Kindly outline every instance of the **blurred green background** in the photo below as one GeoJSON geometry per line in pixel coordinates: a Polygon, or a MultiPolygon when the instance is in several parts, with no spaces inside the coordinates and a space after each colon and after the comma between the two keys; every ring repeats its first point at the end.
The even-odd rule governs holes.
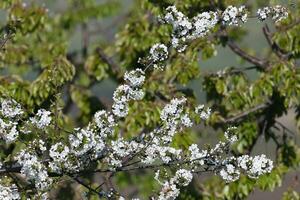
{"type": "MultiPolygon", "coordinates": [[[[90,33],[88,42],[88,46],[92,46],[96,44],[102,43],[108,46],[116,42],[116,34],[123,30],[132,11],[136,4],[133,0],[120,0],[117,12],[111,16],[99,19],[89,20],[86,26],[90,33]]],[[[201,74],[199,78],[191,81],[185,87],[193,89],[199,103],[206,103],[206,97],[202,85],[204,75],[224,69],[224,68],[233,66],[244,67],[251,66],[251,64],[243,61],[230,50],[226,47],[218,46],[216,49],[216,56],[208,59],[203,59],[199,55],[199,66],[201,74]]],[[[250,49],[263,57],[267,55],[266,48],[268,45],[263,35],[262,31],[263,23],[257,23],[257,19],[250,19],[244,26],[247,30],[248,34],[239,42],[240,46],[246,49],[250,49]]],[[[103,102],[111,103],[113,91],[117,87],[117,83],[111,78],[106,78],[95,83],[90,90],[103,102]]],[[[284,178],[283,185],[272,192],[262,192],[258,190],[251,194],[249,199],[279,199],[288,186],[294,181],[298,172],[290,173],[284,178]]],[[[81,26],[77,25],[72,31],[71,35],[67,39],[68,47],[67,52],[72,52],[81,51],[84,45],[84,32],[81,26]]],[[[53,16],[57,14],[62,13],[69,9],[67,0],[36,0],[34,2],[47,8],[49,16],[53,16]]],[[[296,114],[291,109],[287,114],[278,120],[294,132],[298,132],[294,119],[296,114]]],[[[257,148],[253,153],[264,153],[268,155],[272,154],[270,150],[273,146],[272,142],[266,143],[262,140],[256,144],[257,148]]],[[[25,80],[33,80],[38,76],[38,71],[32,70],[21,75],[25,80]]],[[[6,24],[7,16],[7,12],[0,9],[0,22],[2,26],[6,24]]],[[[211,134],[206,134],[203,139],[205,141],[215,141],[215,135],[211,134]]],[[[258,76],[258,72],[247,72],[248,78],[255,80],[258,76]]],[[[1,69],[1,75],[13,74],[14,69],[1,69]]],[[[275,1],[287,5],[294,1],[275,1]]],[[[74,106],[71,113],[76,115],[78,111],[74,106]]],[[[97,0],[97,4],[101,4],[108,1],[97,0]]],[[[299,144],[299,136],[296,136],[296,144],[299,144]]],[[[32,1],[24,1],[24,3],[31,4],[32,1]]],[[[300,184],[296,188],[300,193],[300,184]]],[[[251,4],[252,1],[247,1],[247,4],[251,4]]],[[[55,35],[55,37],[60,37],[60,35],[55,35]]],[[[113,57],[118,55],[112,55],[113,57]]],[[[124,66],[126,69],[128,66],[124,66]]]]}

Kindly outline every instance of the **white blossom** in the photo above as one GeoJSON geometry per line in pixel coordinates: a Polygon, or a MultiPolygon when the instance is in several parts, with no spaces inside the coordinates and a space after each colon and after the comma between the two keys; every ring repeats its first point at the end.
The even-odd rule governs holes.
{"type": "Polygon", "coordinates": [[[232,182],[238,180],[240,176],[240,171],[235,166],[231,164],[227,164],[224,168],[222,168],[220,172],[220,176],[227,182],[232,182]]]}
{"type": "Polygon", "coordinates": [[[206,120],[210,117],[211,113],[211,108],[207,107],[205,110],[204,105],[200,105],[195,108],[195,113],[199,114],[200,118],[204,120],[206,120]]]}
{"type": "Polygon", "coordinates": [[[14,100],[10,99],[5,99],[1,102],[1,106],[0,111],[4,117],[9,118],[13,118],[23,114],[25,112],[21,109],[21,105],[14,100]]]}
{"type": "Polygon", "coordinates": [[[238,138],[235,132],[237,128],[235,127],[230,127],[225,131],[224,135],[227,140],[232,143],[236,142],[238,139],[238,138]]]}
{"type": "Polygon", "coordinates": [[[245,7],[246,6],[242,6],[238,8],[233,6],[228,6],[222,14],[222,20],[223,24],[232,25],[236,26],[239,25],[239,22],[245,23],[247,20],[247,13],[245,7]]]}
{"type": "Polygon", "coordinates": [[[138,87],[142,86],[145,80],[145,75],[144,71],[138,68],[138,69],[133,70],[129,72],[126,72],[124,76],[124,80],[128,82],[130,86],[134,87],[138,87]]]}
{"type": "Polygon", "coordinates": [[[256,178],[264,174],[269,173],[272,171],[273,167],[273,161],[267,158],[266,157],[264,154],[256,156],[252,157],[251,157],[247,155],[244,155],[237,158],[237,160],[239,167],[245,171],[249,177],[254,178],[256,178]]]}
{"type": "Polygon", "coordinates": [[[107,135],[111,135],[113,133],[113,129],[116,124],[113,115],[104,110],[102,110],[95,113],[94,118],[96,124],[99,129],[101,137],[107,137],[107,135]]]}
{"type": "Polygon", "coordinates": [[[288,13],[286,8],[282,6],[278,5],[277,5],[273,7],[264,7],[257,10],[257,16],[259,20],[263,21],[270,17],[276,22],[278,22],[288,17],[288,13]]]}
{"type": "Polygon", "coordinates": [[[0,184],[0,199],[3,200],[17,200],[21,199],[21,198],[16,185],[14,184],[13,183],[10,187],[4,186],[0,184]]]}
{"type": "Polygon", "coordinates": [[[159,194],[158,200],[172,200],[177,198],[180,192],[179,187],[182,186],[186,186],[191,182],[193,177],[191,172],[185,169],[179,169],[178,171],[177,169],[175,176],[170,179],[170,181],[166,181],[162,184],[162,188],[159,194]]]}
{"type": "Polygon", "coordinates": [[[30,119],[31,123],[35,125],[36,127],[40,129],[44,129],[46,127],[50,125],[51,121],[51,119],[52,119],[50,115],[51,115],[51,112],[44,109],[39,109],[36,115],[30,119]]]}
{"type": "Polygon", "coordinates": [[[6,143],[11,143],[15,141],[19,135],[19,131],[17,129],[17,122],[9,121],[5,120],[0,118],[0,133],[1,131],[0,137],[1,135],[3,140],[4,139],[6,143]]]}
{"type": "Polygon", "coordinates": [[[204,165],[204,159],[208,154],[207,150],[202,150],[201,153],[197,145],[198,144],[193,144],[189,146],[189,150],[191,155],[190,156],[190,161],[197,163],[200,165],[204,165]]]}
{"type": "Polygon", "coordinates": [[[20,173],[21,171],[21,174],[25,175],[28,180],[34,182],[36,188],[40,190],[44,190],[48,188],[52,184],[52,180],[48,175],[46,168],[41,162],[36,155],[33,154],[28,152],[22,151],[21,151],[16,158],[18,162],[22,167],[20,173]]]}
{"type": "Polygon", "coordinates": [[[172,181],[176,183],[181,186],[187,186],[192,180],[193,176],[191,172],[185,169],[179,169],[178,171],[177,169],[175,176],[172,181]]]}
{"type": "Polygon", "coordinates": [[[167,59],[168,57],[168,50],[167,46],[166,46],[163,44],[158,43],[156,44],[155,44],[151,47],[150,52],[150,58],[155,62],[159,61],[163,61],[167,59]]]}

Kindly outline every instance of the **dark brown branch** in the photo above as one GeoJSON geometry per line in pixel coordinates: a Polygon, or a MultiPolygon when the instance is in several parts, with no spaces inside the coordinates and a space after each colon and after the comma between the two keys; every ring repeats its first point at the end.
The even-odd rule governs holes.
{"type": "Polygon", "coordinates": [[[81,180],[77,177],[73,177],[74,180],[78,183],[86,188],[90,191],[96,194],[100,197],[103,197],[104,196],[103,192],[99,192],[87,184],[83,181],[81,180]]]}
{"type": "Polygon", "coordinates": [[[283,60],[287,60],[288,59],[292,56],[291,54],[286,52],[278,46],[278,44],[272,40],[272,38],[273,34],[271,33],[269,28],[267,24],[263,27],[263,30],[262,28],[265,37],[272,50],[277,56],[279,58],[283,60]]]}
{"type": "Polygon", "coordinates": [[[236,115],[230,118],[223,120],[222,123],[235,123],[240,121],[244,118],[248,116],[249,114],[254,113],[260,110],[267,108],[270,104],[268,101],[267,103],[263,103],[258,105],[253,108],[236,115]]]}
{"type": "Polygon", "coordinates": [[[107,56],[102,48],[98,47],[96,50],[96,51],[99,56],[104,62],[108,64],[111,69],[113,73],[117,74],[119,72],[120,68],[111,58],[107,56]]]}
{"type": "Polygon", "coordinates": [[[230,40],[227,43],[227,44],[231,50],[244,59],[249,62],[259,67],[264,70],[268,67],[268,61],[260,59],[254,56],[250,55],[238,46],[234,41],[230,40]]]}

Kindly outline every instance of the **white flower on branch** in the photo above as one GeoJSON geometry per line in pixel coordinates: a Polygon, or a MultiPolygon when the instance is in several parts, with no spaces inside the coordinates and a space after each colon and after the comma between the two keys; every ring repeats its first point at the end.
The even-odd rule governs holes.
{"type": "Polygon", "coordinates": [[[230,127],[225,131],[224,135],[227,140],[232,143],[236,142],[238,139],[238,138],[236,134],[237,127],[230,127]]]}
{"type": "Polygon", "coordinates": [[[242,23],[245,23],[247,20],[247,16],[248,18],[247,12],[245,6],[242,6],[238,8],[233,6],[228,6],[222,14],[222,17],[221,17],[223,24],[229,25],[233,25],[235,26],[239,25],[240,21],[242,23]]]}
{"type": "Polygon", "coordinates": [[[238,180],[240,176],[240,172],[235,166],[231,164],[227,164],[220,172],[220,176],[223,177],[221,178],[227,182],[232,182],[238,180]]]}
{"type": "Polygon", "coordinates": [[[17,200],[21,199],[21,198],[16,185],[14,184],[13,183],[10,187],[4,186],[0,184],[0,199],[3,200],[17,200]]]}
{"type": "Polygon", "coordinates": [[[113,133],[113,129],[116,124],[113,115],[112,115],[104,110],[102,110],[95,113],[94,118],[96,125],[100,132],[100,136],[105,138],[107,135],[111,135],[113,133]]]}
{"type": "Polygon", "coordinates": [[[280,22],[282,20],[287,18],[288,17],[288,13],[286,8],[280,5],[275,5],[277,6],[269,7],[264,7],[257,10],[257,16],[259,20],[263,21],[270,17],[276,22],[280,22]]]}
{"type": "Polygon", "coordinates": [[[19,135],[19,131],[17,129],[17,123],[12,121],[5,122],[8,120],[2,119],[0,117],[0,130],[2,138],[4,139],[6,143],[11,143],[15,141],[19,135]]]}
{"type": "Polygon", "coordinates": [[[206,110],[204,105],[200,105],[195,108],[195,113],[199,115],[202,120],[206,120],[210,117],[211,113],[211,108],[207,107],[206,110]]]}
{"type": "Polygon", "coordinates": [[[192,180],[193,176],[191,172],[185,169],[180,169],[176,171],[175,176],[170,179],[170,181],[165,181],[162,186],[162,188],[159,194],[158,199],[161,200],[172,200],[177,198],[180,192],[179,187],[183,186],[187,186],[192,180]]]}
{"type": "Polygon", "coordinates": [[[125,117],[128,113],[128,102],[131,100],[140,100],[144,97],[144,93],[141,89],[133,88],[128,85],[124,84],[125,85],[120,85],[115,91],[113,97],[114,103],[112,107],[112,110],[113,114],[119,117],[125,117]]]}
{"type": "Polygon", "coordinates": [[[126,72],[124,76],[124,80],[128,82],[130,86],[134,87],[138,87],[142,86],[145,80],[144,71],[140,69],[136,69],[129,72],[126,72]]]}
{"type": "Polygon", "coordinates": [[[273,161],[267,158],[266,157],[264,154],[256,156],[252,157],[251,157],[247,155],[244,155],[237,158],[237,160],[239,167],[245,171],[249,177],[253,178],[257,178],[262,175],[271,172],[273,168],[273,161]]]}
{"type": "Polygon", "coordinates": [[[168,57],[168,50],[167,46],[166,46],[163,44],[156,43],[158,44],[155,44],[151,47],[150,52],[150,56],[151,60],[155,61],[153,62],[163,61],[167,59],[168,57]]]}
{"type": "Polygon", "coordinates": [[[18,162],[22,167],[20,172],[30,181],[34,182],[36,188],[40,190],[47,190],[52,183],[52,180],[48,175],[46,167],[40,161],[37,156],[31,153],[23,151],[21,151],[16,158],[18,162]]]}
{"type": "Polygon", "coordinates": [[[18,116],[23,114],[24,112],[21,107],[21,105],[14,100],[10,99],[6,99],[2,101],[0,111],[3,116],[3,117],[8,118],[14,118],[18,116]]]}
{"type": "Polygon", "coordinates": [[[50,125],[52,119],[50,115],[51,115],[51,112],[44,109],[39,109],[35,116],[31,118],[30,119],[31,123],[36,126],[36,127],[40,129],[44,129],[46,127],[50,125]]]}
{"type": "Polygon", "coordinates": [[[198,164],[199,165],[204,165],[204,158],[208,156],[208,154],[207,150],[202,150],[201,153],[197,145],[198,144],[193,144],[189,146],[189,150],[191,155],[190,156],[190,161],[191,161],[198,164]]]}

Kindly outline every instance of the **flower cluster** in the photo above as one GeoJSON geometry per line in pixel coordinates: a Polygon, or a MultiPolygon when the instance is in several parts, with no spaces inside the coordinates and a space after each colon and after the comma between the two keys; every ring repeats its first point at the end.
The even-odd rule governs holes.
{"type": "Polygon", "coordinates": [[[51,112],[44,109],[39,109],[35,116],[30,119],[31,123],[37,127],[37,128],[42,129],[50,125],[51,121],[51,112]]]}
{"type": "Polygon", "coordinates": [[[198,144],[193,144],[189,146],[190,156],[190,161],[197,164],[198,165],[204,165],[204,160],[207,156],[208,155],[208,151],[206,150],[202,150],[201,153],[197,145],[198,144]]]}
{"type": "Polygon", "coordinates": [[[277,5],[273,7],[265,7],[258,9],[257,14],[258,19],[262,21],[263,21],[270,17],[276,22],[278,22],[288,17],[288,13],[286,8],[282,6],[278,5],[277,5]]]}
{"type": "MultiPolygon", "coordinates": [[[[192,40],[206,36],[208,32],[214,28],[218,23],[222,23],[224,25],[233,26],[237,26],[248,21],[248,12],[245,6],[237,7],[233,6],[229,6],[223,11],[207,12],[203,12],[197,15],[190,19],[181,12],[177,10],[175,6],[171,6],[166,9],[166,13],[161,19],[162,23],[166,23],[172,25],[173,31],[171,44],[179,52],[184,51],[187,46],[187,42],[192,40]]],[[[257,16],[259,20],[264,20],[270,16],[277,22],[287,17],[288,15],[286,8],[279,5],[272,7],[266,7],[257,11],[257,16]]]]}
{"type": "Polygon", "coordinates": [[[193,124],[188,114],[190,113],[184,111],[184,107],[186,102],[186,98],[180,98],[182,99],[174,98],[176,99],[172,99],[170,103],[165,106],[161,112],[160,117],[160,119],[164,122],[165,128],[165,130],[166,134],[161,138],[166,142],[171,142],[174,135],[180,125],[182,125],[185,127],[191,127],[193,124]]]}
{"type": "Polygon", "coordinates": [[[1,104],[1,106],[0,111],[2,115],[8,118],[15,118],[23,114],[24,112],[21,107],[21,105],[14,100],[10,99],[4,99],[1,104]]]}
{"type": "Polygon", "coordinates": [[[167,59],[168,57],[168,48],[163,44],[155,44],[151,47],[150,52],[150,56],[151,60],[155,61],[153,62],[159,61],[163,61],[167,59]]]}
{"type": "Polygon", "coordinates": [[[205,107],[203,104],[198,106],[195,108],[195,113],[199,115],[199,116],[202,120],[206,120],[209,119],[209,118],[211,114],[211,108],[207,107],[206,109],[205,107]]]}
{"type": "Polygon", "coordinates": [[[172,200],[176,198],[179,194],[180,192],[179,187],[186,186],[192,181],[193,176],[191,172],[185,169],[179,169],[178,171],[177,169],[175,176],[170,179],[169,181],[165,181],[162,185],[162,188],[159,194],[158,199],[161,200],[172,200]]]}
{"type": "Polygon", "coordinates": [[[224,135],[227,140],[232,143],[236,142],[238,139],[238,138],[235,132],[236,132],[237,128],[238,127],[230,127],[225,131],[224,135]]]}
{"type": "Polygon", "coordinates": [[[157,134],[156,136],[152,135],[152,137],[154,137],[151,142],[147,147],[145,150],[145,156],[143,157],[141,162],[147,164],[151,164],[155,162],[156,161],[161,161],[161,162],[166,164],[172,161],[181,159],[181,155],[182,151],[181,149],[176,149],[172,147],[164,145],[161,144],[161,139],[159,136],[158,138],[159,134],[157,131],[156,135],[157,134]]]}
{"type": "Polygon", "coordinates": [[[219,173],[222,178],[227,182],[231,182],[239,179],[240,175],[242,171],[249,177],[255,179],[264,174],[270,173],[271,172],[273,168],[273,164],[272,160],[268,159],[264,154],[252,157],[248,155],[243,155],[236,158],[234,157],[229,158],[223,161],[224,165],[220,171],[219,173]]]}
{"type": "MultiPolygon", "coordinates": [[[[124,80],[128,82],[132,87],[138,87],[142,86],[145,80],[145,78],[144,74],[145,74],[143,70],[138,68],[139,69],[132,70],[134,71],[126,72],[124,76],[124,80]]],[[[155,54],[156,50],[153,50],[152,49],[153,47],[150,49],[155,52],[152,53],[157,57],[158,55],[155,54]]],[[[161,59],[160,56],[159,59],[161,59]]]]}
{"type": "Polygon", "coordinates": [[[232,182],[238,180],[240,176],[240,171],[232,164],[226,164],[224,168],[221,169],[219,173],[223,180],[225,180],[227,182],[232,182]]]}
{"type": "Polygon", "coordinates": [[[7,100],[6,99],[1,102],[0,115],[0,137],[6,141],[6,143],[10,143],[15,141],[19,135],[19,132],[17,127],[19,123],[21,115],[25,112],[21,109],[21,105],[14,100],[11,99],[7,100]]]}
{"type": "Polygon", "coordinates": [[[47,169],[46,168],[42,163],[37,156],[29,152],[22,150],[18,155],[16,158],[18,162],[19,163],[20,163],[22,167],[20,172],[28,179],[26,180],[32,181],[35,185],[36,188],[42,191],[48,189],[52,182],[52,180],[48,175],[47,169]]]}
{"type": "Polygon", "coordinates": [[[221,20],[222,18],[222,23],[226,25],[232,25],[236,26],[240,24],[241,23],[245,23],[247,20],[248,16],[247,11],[245,7],[246,6],[242,6],[238,8],[233,6],[228,6],[222,14],[221,20]]]}
{"type": "Polygon", "coordinates": [[[165,15],[162,19],[162,22],[165,23],[171,24],[173,28],[172,41],[172,46],[178,50],[178,52],[181,52],[185,50],[187,40],[197,39],[197,38],[205,36],[209,31],[212,28],[218,23],[218,16],[217,12],[205,12],[200,14],[196,16],[192,19],[191,20],[187,17],[181,12],[177,10],[175,6],[171,6],[166,9],[167,13],[165,15]]]}
{"type": "Polygon", "coordinates": [[[128,113],[128,104],[130,100],[140,100],[143,98],[144,94],[143,90],[139,88],[143,85],[145,78],[144,73],[141,69],[137,69],[129,72],[126,72],[125,81],[129,82],[127,83],[129,84],[120,85],[115,91],[113,97],[114,103],[112,107],[112,111],[115,116],[121,117],[125,117],[128,113]]]}
{"type": "Polygon", "coordinates": [[[238,166],[242,169],[247,173],[249,177],[253,178],[257,178],[262,175],[271,172],[273,168],[273,161],[267,158],[266,157],[263,153],[262,155],[251,157],[247,155],[240,156],[237,160],[238,164],[238,166]]]}
{"type": "Polygon", "coordinates": [[[5,200],[17,200],[21,199],[17,188],[15,184],[12,184],[10,187],[4,186],[0,184],[0,199],[5,200]]]}
{"type": "Polygon", "coordinates": [[[143,148],[144,148],[144,145],[140,143],[138,143],[134,141],[126,141],[122,138],[117,139],[119,140],[113,141],[111,143],[111,148],[106,159],[106,160],[112,169],[114,169],[118,167],[121,167],[122,165],[123,158],[124,158],[130,155],[133,155],[139,151],[143,148]]]}

